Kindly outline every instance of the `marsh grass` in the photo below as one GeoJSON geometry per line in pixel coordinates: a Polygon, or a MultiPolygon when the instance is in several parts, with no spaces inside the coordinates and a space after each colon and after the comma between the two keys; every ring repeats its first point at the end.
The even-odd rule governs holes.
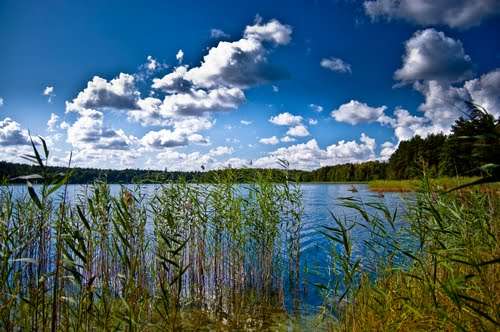
{"type": "MultiPolygon", "coordinates": [[[[369,189],[376,192],[417,192],[421,184],[421,179],[413,179],[411,180],[377,180],[369,181],[368,184],[369,189]]],[[[428,179],[428,180],[434,190],[442,191],[447,190],[479,180],[481,177],[440,177],[442,178],[428,179]]],[[[486,185],[478,186],[478,188],[484,188],[488,190],[500,190],[500,185],[493,183],[486,185]]]]}
{"type": "Polygon", "coordinates": [[[477,188],[448,193],[442,193],[425,178],[420,184],[415,200],[404,214],[404,223],[395,226],[396,216],[389,213],[384,206],[377,203],[366,203],[350,198],[341,202],[344,206],[355,210],[359,216],[343,222],[335,217],[335,226],[327,228],[325,234],[332,242],[332,248],[337,252],[332,266],[341,267],[336,276],[343,278],[344,288],[326,287],[332,293],[328,299],[334,302],[335,315],[338,319],[330,322],[330,330],[371,331],[411,331],[415,330],[464,331],[496,331],[500,326],[500,241],[500,198],[496,192],[487,188],[477,188]],[[367,258],[353,258],[351,248],[357,244],[352,244],[349,235],[358,227],[369,229],[369,236],[364,244],[373,253],[367,258]],[[376,279],[371,272],[374,267],[376,271],[376,279]]]}
{"type": "MultiPolygon", "coordinates": [[[[0,194],[0,330],[65,331],[102,331],[194,330],[211,327],[218,329],[264,329],[286,325],[285,286],[294,292],[294,306],[299,306],[301,204],[300,189],[288,176],[288,170],[284,168],[284,181],[276,182],[271,173],[262,173],[255,179],[240,179],[230,170],[219,175],[209,184],[189,184],[183,181],[164,184],[150,196],[141,192],[140,187],[122,187],[119,194],[111,195],[109,186],[104,182],[96,182],[70,202],[66,198],[66,175],[37,174],[24,177],[27,182],[27,195],[15,199],[9,187],[2,187],[0,194]],[[290,272],[283,267],[288,264],[290,272]]],[[[46,148],[42,157],[33,143],[34,155],[28,157],[44,170],[49,156],[46,148]]]]}

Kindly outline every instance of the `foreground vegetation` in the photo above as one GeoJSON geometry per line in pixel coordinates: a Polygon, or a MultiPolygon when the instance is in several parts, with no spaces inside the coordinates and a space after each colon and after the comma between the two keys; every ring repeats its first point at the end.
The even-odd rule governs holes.
{"type": "Polygon", "coordinates": [[[106,183],[98,182],[77,197],[68,198],[66,183],[69,175],[49,174],[44,165],[49,153],[44,145],[45,158],[41,157],[35,146],[32,158],[44,172],[23,177],[27,184],[27,195],[17,199],[7,186],[0,192],[0,328],[4,330],[64,331],[117,330],[137,331],[158,330],[195,330],[199,328],[262,329],[284,314],[285,286],[295,308],[299,294],[299,239],[302,209],[300,191],[295,183],[288,180],[276,184],[263,174],[244,188],[238,186],[233,175],[229,171],[209,185],[189,185],[182,181],[164,185],[149,198],[137,187],[134,191],[123,187],[118,196],[112,196],[106,183]],[[41,181],[42,187],[35,191],[33,180],[41,181]]]}
{"type": "Polygon", "coordinates": [[[302,259],[302,194],[299,183],[284,163],[281,171],[260,171],[242,181],[242,173],[231,169],[214,173],[206,185],[178,180],[162,184],[154,193],[141,192],[141,187],[121,187],[120,192],[112,195],[107,182],[97,181],[76,196],[67,191],[71,172],[55,173],[47,165],[49,152],[42,138],[42,154],[33,142],[33,155],[24,156],[38,165],[39,173],[22,176],[16,180],[26,182],[26,194],[18,196],[11,187],[0,187],[0,330],[13,331],[122,331],[238,330],[257,331],[322,330],[331,331],[397,331],[420,330],[447,331],[497,331],[500,327],[500,198],[497,188],[485,184],[498,180],[498,163],[479,166],[487,175],[476,179],[420,180],[415,194],[407,196],[404,210],[386,207],[381,196],[364,201],[354,189],[351,196],[338,198],[345,215],[332,214],[330,224],[318,226],[316,230],[326,242],[328,253],[321,281],[310,284],[307,278],[308,265],[302,259]],[[313,312],[301,310],[306,288],[312,286],[321,293],[323,301],[313,312]]]}

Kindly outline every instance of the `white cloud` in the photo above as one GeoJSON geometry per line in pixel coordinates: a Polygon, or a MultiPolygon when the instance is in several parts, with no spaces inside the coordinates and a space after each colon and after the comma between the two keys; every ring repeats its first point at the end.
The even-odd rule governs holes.
{"type": "Polygon", "coordinates": [[[275,85],[272,85],[272,89],[274,93],[275,91],[275,93],[279,92],[279,87],[275,85]]]}
{"type": "Polygon", "coordinates": [[[247,120],[240,120],[240,123],[247,126],[252,124],[254,122],[247,120]]]}
{"type": "Polygon", "coordinates": [[[386,106],[376,107],[371,107],[364,103],[355,100],[351,100],[351,101],[342,105],[336,110],[332,111],[331,115],[336,121],[350,123],[348,124],[354,125],[365,122],[368,123],[373,122],[378,120],[384,116],[384,112],[387,108],[386,106]]]}
{"type": "Polygon", "coordinates": [[[151,123],[162,123],[172,117],[190,115],[204,116],[208,113],[235,109],[245,101],[245,96],[243,90],[257,84],[269,82],[282,77],[282,73],[268,64],[267,57],[269,51],[268,44],[283,45],[290,41],[291,28],[275,20],[263,24],[260,20],[251,26],[247,26],[242,38],[233,42],[221,41],[204,56],[200,65],[190,68],[186,65],[177,67],[174,71],[160,78],[153,79],[152,87],[167,94],[161,102],[156,99],[150,99],[146,101],[138,101],[139,108],[130,111],[129,118],[144,124],[151,123]]]}
{"type": "Polygon", "coordinates": [[[443,32],[439,32],[434,29],[425,29],[427,30],[417,31],[405,44],[406,53],[403,57],[403,66],[395,72],[394,78],[404,83],[410,83],[422,80],[434,80],[448,82],[459,82],[469,78],[472,74],[472,62],[469,55],[465,54],[462,43],[459,41],[446,36],[443,32]]]}
{"type": "Polygon", "coordinates": [[[135,86],[134,76],[128,74],[120,73],[118,77],[108,82],[108,81],[98,76],[94,76],[92,80],[88,82],[87,87],[82,91],[70,102],[66,102],[66,112],[81,112],[85,110],[102,110],[106,109],[125,110],[137,109],[137,102],[140,95],[135,86]]]}
{"type": "Polygon", "coordinates": [[[135,137],[126,135],[122,129],[118,129],[116,130],[106,127],[103,120],[104,116],[102,112],[91,110],[82,110],[79,112],[80,116],[67,130],[67,141],[75,147],[82,150],[99,149],[107,149],[126,150],[131,148],[135,143],[137,139],[135,137]]]}
{"type": "Polygon", "coordinates": [[[188,144],[188,138],[184,135],[177,131],[173,131],[165,129],[162,129],[158,131],[151,131],[145,134],[143,138],[141,139],[141,143],[145,146],[153,148],[163,148],[172,147],[183,146],[188,144]]]}
{"type": "Polygon", "coordinates": [[[155,59],[150,55],[148,55],[147,58],[146,68],[150,71],[155,71],[159,66],[158,61],[155,59]]]}
{"type": "Polygon", "coordinates": [[[418,109],[422,114],[422,116],[412,115],[406,110],[399,108],[396,109],[392,118],[385,116],[376,120],[384,124],[387,124],[394,128],[394,132],[399,141],[407,140],[416,135],[424,137],[432,133],[442,133],[447,134],[451,132],[451,127],[458,118],[467,114],[468,108],[465,102],[472,101],[486,108],[490,113],[496,117],[500,116],[499,105],[500,107],[500,69],[496,69],[477,78],[467,81],[461,86],[453,86],[448,83],[430,80],[414,84],[415,89],[421,93],[425,99],[418,109]]]}
{"type": "Polygon", "coordinates": [[[325,68],[335,72],[344,73],[351,73],[351,65],[347,63],[341,59],[332,57],[328,58],[324,58],[320,61],[320,65],[325,68]]]}
{"type": "Polygon", "coordinates": [[[21,125],[17,122],[8,117],[3,120],[0,120],[0,146],[6,147],[4,146],[26,145],[30,144],[29,136],[27,130],[21,128],[21,125]]]}
{"type": "Polygon", "coordinates": [[[294,115],[288,112],[284,112],[284,113],[279,114],[270,118],[269,121],[270,122],[276,125],[283,126],[289,126],[296,125],[300,124],[303,119],[302,116],[294,115]]]}
{"type": "Polygon", "coordinates": [[[308,121],[309,124],[311,125],[315,125],[319,122],[318,121],[317,119],[310,118],[308,121]]]}
{"type": "Polygon", "coordinates": [[[472,101],[484,107],[489,112],[497,117],[500,117],[500,69],[496,69],[483,75],[479,78],[465,82],[464,86],[470,95],[472,101]]]}
{"type": "MultiPolygon", "coordinates": [[[[185,71],[184,74],[176,79],[188,82],[196,88],[211,89],[223,86],[227,87],[244,89],[259,84],[269,82],[282,77],[283,75],[280,71],[268,64],[267,59],[267,43],[278,45],[286,45],[290,40],[292,31],[290,27],[282,24],[276,20],[272,20],[264,24],[257,22],[251,26],[247,26],[242,39],[232,42],[220,41],[217,46],[210,49],[203,59],[200,65],[185,71]]],[[[159,88],[159,84],[156,84],[155,88],[159,88]]]]}
{"type": "Polygon", "coordinates": [[[386,141],[388,142],[384,142],[381,147],[382,147],[380,154],[380,158],[383,160],[388,160],[392,154],[396,151],[397,148],[396,144],[395,146],[392,142],[386,141]]]}
{"type": "Polygon", "coordinates": [[[377,144],[374,139],[369,137],[363,133],[360,138],[359,143],[355,141],[346,141],[342,140],[323,149],[320,148],[316,140],[312,139],[305,143],[280,148],[259,159],[254,162],[254,167],[278,167],[278,159],[284,159],[290,162],[291,168],[306,169],[312,169],[323,166],[353,162],[359,162],[376,159],[375,149],[377,144]]]}
{"type": "Polygon", "coordinates": [[[179,63],[182,63],[183,62],[184,54],[183,50],[181,49],[179,49],[176,55],[176,58],[179,63]]]}
{"type": "Polygon", "coordinates": [[[57,122],[59,121],[59,117],[57,114],[53,113],[51,113],[51,115],[47,123],[48,130],[49,132],[53,132],[55,131],[57,126],[57,122]]]}
{"type": "Polygon", "coordinates": [[[156,160],[157,158],[159,164],[171,171],[188,171],[201,170],[202,166],[207,169],[216,161],[213,157],[208,154],[203,154],[197,151],[190,153],[184,153],[176,151],[171,149],[167,149],[166,151],[161,152],[156,155],[156,160]]]}
{"type": "Polygon", "coordinates": [[[274,136],[267,138],[263,138],[258,141],[262,144],[271,145],[275,145],[279,143],[279,139],[275,136],[274,136]]]}
{"type": "Polygon", "coordinates": [[[214,39],[223,39],[228,38],[231,36],[223,31],[224,30],[214,28],[210,30],[210,37],[214,39]]]}
{"type": "Polygon", "coordinates": [[[255,39],[263,42],[265,41],[274,43],[280,45],[284,45],[290,43],[292,30],[290,26],[281,24],[279,21],[274,19],[269,21],[268,23],[262,24],[261,19],[258,17],[254,25],[245,27],[244,37],[251,39],[255,39]]]}
{"type": "Polygon", "coordinates": [[[48,86],[44,88],[43,95],[48,97],[48,102],[51,103],[53,99],[54,96],[55,98],[54,87],[52,86],[48,86]]]}
{"type": "Polygon", "coordinates": [[[224,155],[231,154],[235,151],[234,150],[232,147],[224,146],[220,146],[209,150],[209,155],[212,156],[220,156],[224,155]]]}
{"type": "Polygon", "coordinates": [[[0,106],[1,108],[4,104],[4,98],[0,97],[0,106]]]}
{"type": "Polygon", "coordinates": [[[309,104],[309,107],[314,111],[318,113],[320,113],[325,109],[322,106],[314,104],[309,104]]]}
{"type": "Polygon", "coordinates": [[[500,3],[496,0],[371,0],[364,2],[365,12],[374,19],[378,17],[384,17],[389,20],[393,18],[401,19],[424,26],[433,25],[446,25],[453,28],[467,28],[479,24],[484,18],[500,13],[500,3]]]}
{"type": "Polygon", "coordinates": [[[280,141],[283,142],[288,143],[296,141],[296,139],[292,137],[288,136],[285,136],[281,138],[280,141]]]}
{"type": "Polygon", "coordinates": [[[286,135],[290,136],[299,137],[305,137],[310,135],[310,134],[308,130],[304,125],[300,124],[290,128],[289,129],[286,134],[286,135]]]}
{"type": "MultiPolygon", "coordinates": [[[[142,155],[142,151],[136,150],[131,150],[127,151],[123,150],[106,150],[95,148],[84,148],[73,151],[72,161],[72,165],[76,167],[110,168],[115,169],[120,169],[136,167],[136,162],[142,155]]],[[[64,157],[60,160],[66,162],[69,156],[64,157]]]]}
{"type": "Polygon", "coordinates": [[[160,113],[165,117],[171,117],[177,115],[195,115],[202,116],[206,112],[212,112],[225,111],[235,109],[242,103],[245,101],[245,96],[242,90],[235,88],[219,87],[207,91],[202,89],[192,90],[187,93],[178,93],[171,95],[166,95],[160,108],[160,113]]]}

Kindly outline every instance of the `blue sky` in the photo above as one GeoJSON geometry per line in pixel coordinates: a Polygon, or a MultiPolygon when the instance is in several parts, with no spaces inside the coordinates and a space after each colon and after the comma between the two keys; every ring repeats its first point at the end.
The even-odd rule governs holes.
{"type": "Polygon", "coordinates": [[[309,169],[340,163],[387,159],[401,141],[419,135],[447,131],[463,109],[463,100],[473,100],[485,106],[495,115],[500,115],[500,45],[498,41],[500,2],[496,0],[468,0],[266,1],[209,1],[3,1],[0,5],[0,159],[14,161],[29,150],[28,132],[45,137],[52,152],[51,164],[65,164],[72,150],[76,166],[123,168],[186,169],[233,167],[276,167],[278,158],[288,159],[293,168],[309,169]]]}

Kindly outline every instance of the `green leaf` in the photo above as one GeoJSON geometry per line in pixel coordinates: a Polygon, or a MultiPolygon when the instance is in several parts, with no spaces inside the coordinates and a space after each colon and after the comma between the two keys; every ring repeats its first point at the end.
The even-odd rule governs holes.
{"type": "Polygon", "coordinates": [[[46,160],[47,158],[48,160],[49,152],[49,151],[47,147],[46,141],[40,136],[39,137],[39,138],[42,142],[43,147],[46,160]]]}
{"type": "Polygon", "coordinates": [[[27,181],[27,184],[28,192],[31,198],[40,210],[44,209],[33,187],[33,184],[29,181],[27,181]]]}

